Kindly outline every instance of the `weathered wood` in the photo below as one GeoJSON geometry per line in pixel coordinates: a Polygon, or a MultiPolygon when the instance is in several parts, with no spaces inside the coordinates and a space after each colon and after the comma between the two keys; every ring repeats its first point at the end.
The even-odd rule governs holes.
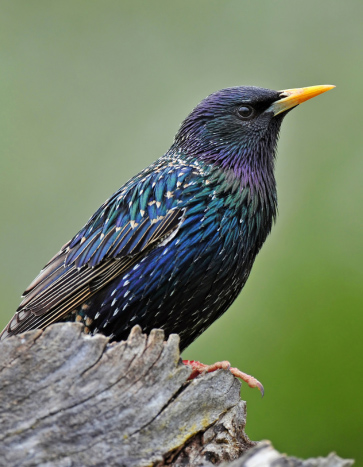
{"type": "MultiPolygon", "coordinates": [[[[244,431],[246,416],[246,403],[240,400],[240,382],[227,371],[222,370],[187,381],[191,370],[180,362],[177,335],[171,335],[165,343],[163,331],[155,330],[148,336],[143,335],[139,327],[134,328],[126,342],[109,344],[107,338],[101,335],[91,337],[82,333],[82,325],[75,323],[54,324],[44,331],[32,331],[0,341],[0,466],[122,466],[213,465],[240,458],[243,453],[249,457],[253,451],[246,451],[256,444],[250,441],[244,431]]],[[[246,463],[230,464],[242,467],[252,465],[247,458],[246,463]]],[[[351,464],[310,464],[339,467],[351,464]]],[[[263,455],[260,442],[254,455],[263,455]]],[[[268,444],[264,456],[274,449],[268,444]]]]}
{"type": "Polygon", "coordinates": [[[342,459],[334,453],[329,454],[327,457],[312,458],[304,460],[282,454],[275,450],[269,441],[262,441],[248,451],[239,459],[227,464],[223,463],[220,467],[349,467],[353,465],[354,461],[349,459],[342,459]]]}

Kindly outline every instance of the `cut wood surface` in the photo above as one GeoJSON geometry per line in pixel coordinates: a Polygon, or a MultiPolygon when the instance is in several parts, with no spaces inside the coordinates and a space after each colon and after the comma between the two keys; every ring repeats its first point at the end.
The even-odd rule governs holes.
{"type": "Polygon", "coordinates": [[[256,443],[249,440],[244,430],[246,421],[246,403],[240,400],[240,382],[226,370],[221,370],[187,381],[191,370],[180,361],[178,335],[171,335],[165,343],[162,330],[153,330],[149,336],[144,335],[138,326],[134,327],[127,341],[109,344],[108,339],[102,335],[90,336],[83,334],[81,323],[63,323],[53,325],[44,330],[30,331],[0,342],[0,466],[166,466],[203,466],[218,465],[240,467],[264,466],[345,467],[352,465],[352,461],[341,459],[333,454],[328,457],[303,461],[280,454],[267,442],[256,443]]]}

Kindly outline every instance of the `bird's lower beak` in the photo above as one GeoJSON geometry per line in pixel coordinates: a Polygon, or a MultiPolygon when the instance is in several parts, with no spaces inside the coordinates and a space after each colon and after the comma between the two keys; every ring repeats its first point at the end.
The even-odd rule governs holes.
{"type": "Polygon", "coordinates": [[[268,110],[273,112],[274,116],[275,116],[292,108],[316,96],[334,88],[334,85],[317,85],[303,88],[291,89],[280,91],[280,99],[276,101],[270,106],[268,110]]]}

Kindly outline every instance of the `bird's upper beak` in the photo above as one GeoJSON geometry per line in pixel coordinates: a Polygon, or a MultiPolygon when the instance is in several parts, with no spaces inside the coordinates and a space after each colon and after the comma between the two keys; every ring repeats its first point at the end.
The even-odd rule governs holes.
{"type": "Polygon", "coordinates": [[[272,111],[275,116],[292,108],[316,96],[334,88],[334,85],[317,85],[303,88],[291,89],[284,90],[280,91],[280,99],[276,101],[269,107],[268,111],[272,111]]]}

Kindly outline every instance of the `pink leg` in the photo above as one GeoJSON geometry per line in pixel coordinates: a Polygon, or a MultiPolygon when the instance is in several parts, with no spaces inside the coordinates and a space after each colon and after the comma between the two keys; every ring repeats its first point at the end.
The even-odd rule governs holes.
{"type": "Polygon", "coordinates": [[[219,369],[223,369],[228,370],[236,377],[247,383],[252,389],[256,387],[260,390],[262,397],[264,394],[264,390],[263,386],[256,378],[241,371],[237,368],[231,367],[230,362],[226,361],[217,362],[211,365],[207,365],[196,361],[183,360],[183,364],[190,366],[192,368],[192,372],[188,379],[193,379],[198,375],[207,373],[215,371],[219,369]]]}

